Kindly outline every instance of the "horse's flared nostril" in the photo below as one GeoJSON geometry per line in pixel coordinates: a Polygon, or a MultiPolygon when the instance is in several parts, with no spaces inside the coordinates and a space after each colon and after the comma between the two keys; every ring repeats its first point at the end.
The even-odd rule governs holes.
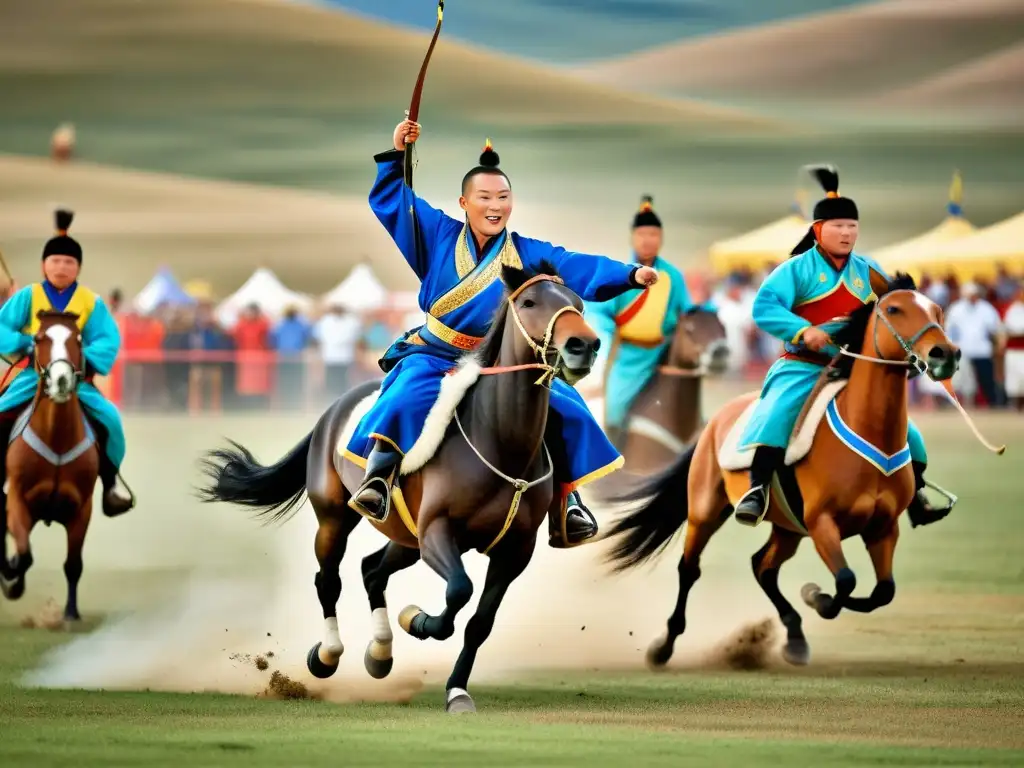
{"type": "Polygon", "coordinates": [[[928,357],[930,360],[941,361],[947,358],[949,351],[944,345],[935,345],[928,351],[928,357]]]}
{"type": "Polygon", "coordinates": [[[590,351],[596,351],[597,345],[597,341],[589,342],[578,337],[571,337],[566,341],[564,349],[567,354],[574,355],[583,355],[590,351]]]}

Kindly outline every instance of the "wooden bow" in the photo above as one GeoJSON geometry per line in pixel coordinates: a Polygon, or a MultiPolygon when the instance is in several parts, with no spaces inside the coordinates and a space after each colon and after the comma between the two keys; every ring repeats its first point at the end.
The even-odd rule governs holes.
{"type": "MultiPolygon", "coordinates": [[[[420,69],[416,83],[414,87],[410,106],[406,113],[407,118],[414,123],[418,122],[418,118],[423,88],[428,65],[440,33],[443,19],[444,0],[438,0],[437,11],[437,19],[434,32],[420,69]]],[[[404,166],[404,176],[405,182],[411,189],[413,173],[413,150],[414,144],[410,144],[405,147],[404,166]]]]}

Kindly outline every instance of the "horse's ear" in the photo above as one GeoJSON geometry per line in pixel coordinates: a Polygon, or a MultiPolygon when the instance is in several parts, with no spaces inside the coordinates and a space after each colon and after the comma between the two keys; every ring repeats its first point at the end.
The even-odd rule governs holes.
{"type": "Polygon", "coordinates": [[[525,271],[521,269],[507,265],[502,265],[502,279],[510,293],[515,292],[527,281],[528,277],[525,271]]]}
{"type": "Polygon", "coordinates": [[[66,316],[73,322],[76,324],[80,316],[78,313],[70,312],[65,312],[66,316]]]}
{"type": "Polygon", "coordinates": [[[37,319],[41,319],[47,314],[48,310],[42,309],[40,309],[36,314],[37,319]]]}

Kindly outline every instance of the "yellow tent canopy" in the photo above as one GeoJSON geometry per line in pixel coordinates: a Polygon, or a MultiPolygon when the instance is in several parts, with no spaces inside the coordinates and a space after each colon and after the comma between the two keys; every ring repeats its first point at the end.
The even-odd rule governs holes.
{"type": "Polygon", "coordinates": [[[926,257],[915,261],[911,274],[927,272],[940,276],[952,271],[961,282],[981,278],[990,279],[994,277],[999,266],[1005,266],[1012,272],[1019,273],[1024,265],[1024,211],[1001,222],[992,225],[964,238],[935,246],[926,257]]]}
{"type": "Polygon", "coordinates": [[[715,274],[723,275],[740,268],[758,270],[770,264],[777,264],[787,259],[790,255],[791,251],[807,233],[810,223],[803,214],[800,195],[792,207],[793,212],[789,215],[747,233],[712,244],[709,249],[709,255],[715,274]]]}
{"type": "Polygon", "coordinates": [[[919,263],[928,261],[937,247],[964,238],[976,232],[977,228],[962,215],[962,201],[963,189],[962,178],[958,172],[954,172],[947,205],[947,217],[931,230],[910,239],[890,245],[873,253],[873,258],[890,272],[898,270],[906,271],[919,276],[921,270],[919,263]]]}

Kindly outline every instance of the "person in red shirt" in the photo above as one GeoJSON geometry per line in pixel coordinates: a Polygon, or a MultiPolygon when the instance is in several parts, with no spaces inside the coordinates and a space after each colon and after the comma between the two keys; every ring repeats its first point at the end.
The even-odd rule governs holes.
{"type": "Polygon", "coordinates": [[[244,309],[232,331],[232,335],[238,355],[236,378],[236,390],[241,406],[249,408],[266,407],[271,390],[271,370],[269,362],[269,340],[270,324],[257,305],[253,304],[244,309]]]}

